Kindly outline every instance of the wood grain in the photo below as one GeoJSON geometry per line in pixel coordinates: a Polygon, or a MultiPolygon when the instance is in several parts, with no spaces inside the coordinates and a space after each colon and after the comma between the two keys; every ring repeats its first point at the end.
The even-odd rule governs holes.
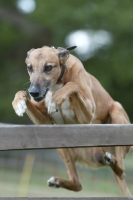
{"type": "Polygon", "coordinates": [[[60,198],[56,197],[50,197],[52,198],[48,197],[45,198],[41,197],[0,197],[0,200],[133,200],[133,198],[121,197],[82,197],[76,198],[72,197],[74,198],[70,197],[68,198],[62,197],[58,197],[60,198]]]}
{"type": "Polygon", "coordinates": [[[129,145],[133,145],[133,125],[128,125],[0,125],[0,150],[4,150],[27,149],[34,149],[55,148],[75,147],[98,146],[108,146],[129,145]]]}

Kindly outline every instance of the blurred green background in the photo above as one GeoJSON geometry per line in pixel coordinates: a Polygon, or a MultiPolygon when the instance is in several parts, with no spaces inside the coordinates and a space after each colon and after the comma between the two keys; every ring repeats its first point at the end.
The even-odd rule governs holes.
{"type": "MultiPolygon", "coordinates": [[[[62,0],[0,0],[0,81],[0,123],[29,124],[31,122],[26,115],[22,118],[18,118],[13,109],[11,103],[16,92],[20,90],[26,90],[29,86],[28,82],[29,78],[26,69],[25,60],[27,51],[33,48],[43,47],[43,45],[54,46],[60,46],[65,47],[75,45],[79,46],[76,50],[71,52],[75,55],[82,61],[87,71],[95,76],[114,99],[122,103],[130,118],[133,123],[132,105],[133,83],[133,64],[132,60],[133,50],[133,0],[127,0],[62,0]]],[[[0,196],[15,196],[24,194],[34,196],[38,195],[43,196],[59,196],[72,196],[76,194],[64,190],[56,191],[45,187],[47,178],[53,175],[59,175],[64,176],[65,168],[57,161],[59,159],[54,150],[48,151],[34,151],[22,153],[22,151],[14,152],[1,152],[0,155],[0,191],[0,196]],[[22,177],[25,177],[23,170],[26,163],[30,162],[32,159],[29,174],[29,178],[25,192],[20,192],[21,186],[25,185],[22,177]],[[28,157],[29,153],[34,156],[28,157]],[[47,160],[51,156],[51,161],[47,160]]],[[[79,171],[82,171],[81,179],[84,185],[85,190],[76,196],[84,195],[82,196],[119,196],[120,194],[116,186],[115,181],[110,170],[101,170],[97,171],[83,170],[79,167],[79,171]]],[[[126,167],[128,184],[133,193],[133,184],[131,180],[132,161],[132,153],[127,159],[126,167]]]]}

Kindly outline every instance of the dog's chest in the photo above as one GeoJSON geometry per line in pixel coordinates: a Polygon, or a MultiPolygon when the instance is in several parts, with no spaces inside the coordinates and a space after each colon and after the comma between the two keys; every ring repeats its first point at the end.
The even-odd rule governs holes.
{"type": "MultiPolygon", "coordinates": [[[[74,113],[70,106],[69,99],[66,99],[64,103],[60,106],[62,107],[58,109],[58,112],[51,113],[50,115],[55,123],[60,124],[76,124],[80,123],[78,122],[74,113]]],[[[47,108],[48,106],[48,102],[51,100],[53,92],[55,91],[53,89],[51,92],[50,90],[47,94],[45,100],[47,108]]],[[[56,92],[57,89],[58,88],[54,88],[56,92]]]]}

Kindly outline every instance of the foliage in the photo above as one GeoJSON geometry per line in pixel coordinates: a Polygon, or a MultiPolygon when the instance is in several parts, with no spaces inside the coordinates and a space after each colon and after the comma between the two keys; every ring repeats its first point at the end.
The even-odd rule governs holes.
{"type": "Polygon", "coordinates": [[[113,44],[108,48],[104,48],[100,50],[91,58],[83,62],[87,71],[96,76],[105,88],[111,95],[116,100],[122,103],[130,117],[131,121],[133,121],[132,108],[132,95],[133,77],[132,79],[133,71],[132,63],[133,45],[133,27],[132,23],[133,17],[132,11],[133,5],[133,1],[129,0],[104,0],[100,1],[96,0],[80,0],[76,1],[66,0],[36,0],[36,9],[33,13],[27,14],[21,13],[16,6],[16,0],[12,0],[8,1],[0,0],[0,42],[1,46],[0,50],[1,60],[0,87],[1,97],[0,112],[1,114],[0,121],[10,123],[30,123],[27,117],[22,118],[18,118],[13,111],[11,103],[16,92],[20,90],[28,88],[28,85],[23,85],[29,81],[24,61],[26,56],[26,52],[33,47],[37,48],[44,45],[66,46],[65,41],[66,36],[72,31],[84,29],[87,30],[91,29],[96,30],[102,29],[110,32],[113,37],[113,44]]]}

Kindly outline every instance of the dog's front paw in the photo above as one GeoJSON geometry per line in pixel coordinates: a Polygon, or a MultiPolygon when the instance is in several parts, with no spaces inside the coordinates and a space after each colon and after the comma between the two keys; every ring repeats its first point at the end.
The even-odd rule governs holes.
{"type": "Polygon", "coordinates": [[[12,103],[12,105],[15,111],[18,116],[23,116],[24,112],[25,113],[27,109],[26,101],[27,103],[27,95],[25,91],[20,91],[18,92],[17,92],[14,99],[12,103]]]}
{"type": "Polygon", "coordinates": [[[66,99],[67,97],[65,94],[65,93],[58,91],[57,91],[53,94],[52,98],[52,102],[54,102],[57,107],[61,107],[61,106],[66,99]]]}
{"type": "Polygon", "coordinates": [[[55,177],[51,177],[47,182],[47,183],[49,187],[59,188],[60,187],[60,183],[57,181],[55,177]]]}
{"type": "Polygon", "coordinates": [[[56,104],[54,103],[50,100],[48,104],[48,114],[53,113],[58,111],[57,107],[56,109],[56,104]]]}

